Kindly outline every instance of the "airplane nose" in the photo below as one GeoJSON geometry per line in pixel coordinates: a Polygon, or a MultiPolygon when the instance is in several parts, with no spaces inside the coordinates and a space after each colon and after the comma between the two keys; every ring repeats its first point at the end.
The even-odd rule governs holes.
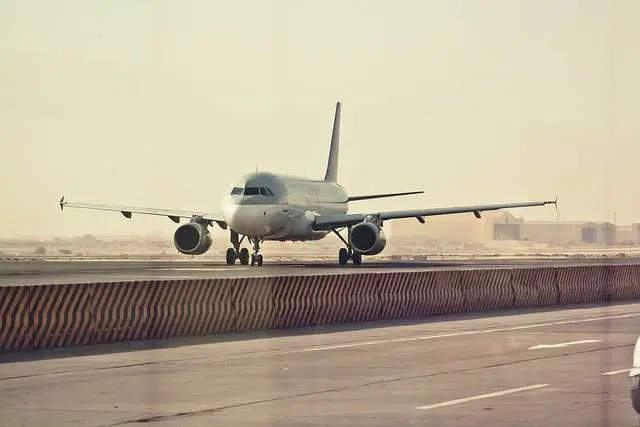
{"type": "Polygon", "coordinates": [[[239,205],[227,199],[223,205],[223,215],[226,222],[233,228],[233,224],[237,219],[238,215],[239,205]]]}

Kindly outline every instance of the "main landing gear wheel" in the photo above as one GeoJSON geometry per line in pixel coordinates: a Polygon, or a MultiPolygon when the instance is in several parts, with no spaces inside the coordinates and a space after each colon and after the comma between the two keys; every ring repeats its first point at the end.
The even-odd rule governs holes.
{"type": "Polygon", "coordinates": [[[251,258],[251,266],[253,266],[257,263],[258,266],[262,266],[263,264],[263,256],[260,254],[256,255],[252,255],[251,258]]]}
{"type": "Polygon", "coordinates": [[[232,248],[228,248],[226,254],[226,261],[227,265],[231,265],[235,264],[236,258],[236,251],[232,248]]]}
{"type": "Polygon", "coordinates": [[[341,265],[346,265],[349,259],[349,254],[346,248],[340,248],[338,256],[340,266],[341,265]]]}
{"type": "Polygon", "coordinates": [[[247,248],[242,248],[240,251],[240,261],[242,265],[248,265],[249,263],[250,256],[249,252],[247,248]]]}
{"type": "Polygon", "coordinates": [[[248,265],[250,257],[249,252],[247,248],[240,248],[240,246],[245,237],[239,238],[239,234],[232,230],[231,233],[230,240],[233,246],[232,248],[228,248],[226,254],[226,261],[227,265],[234,265],[239,258],[241,265],[248,265]]]}
{"type": "MultiPolygon", "coordinates": [[[[362,254],[353,250],[347,241],[340,234],[336,229],[331,229],[337,236],[348,248],[340,248],[338,256],[338,260],[340,265],[346,265],[351,258],[354,265],[360,265],[362,261],[362,254]]],[[[348,232],[349,234],[352,228],[348,227],[348,232]]]]}
{"type": "Polygon", "coordinates": [[[346,265],[351,258],[354,265],[360,265],[362,261],[362,254],[346,248],[341,248],[338,255],[339,265],[346,265]]]}
{"type": "Polygon", "coordinates": [[[352,256],[352,261],[354,265],[361,265],[362,259],[362,254],[358,252],[354,252],[352,256]]]}

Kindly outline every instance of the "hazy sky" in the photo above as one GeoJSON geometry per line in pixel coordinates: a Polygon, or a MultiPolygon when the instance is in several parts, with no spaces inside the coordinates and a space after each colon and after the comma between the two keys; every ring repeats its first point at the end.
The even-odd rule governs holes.
{"type": "MultiPolygon", "coordinates": [[[[427,195],[358,203],[350,210],[390,209],[517,201],[559,196],[561,220],[612,220],[614,210],[619,223],[640,222],[640,81],[640,25],[640,1],[581,0],[249,1],[0,1],[0,8],[0,236],[33,235],[117,234],[175,230],[168,218],[140,217],[128,221],[119,214],[72,210],[61,213],[56,203],[62,195],[76,201],[218,211],[222,195],[237,177],[256,168],[320,178],[324,172],[336,99],[343,101],[339,180],[352,194],[423,189],[427,195]]],[[[530,219],[556,219],[555,209],[548,207],[513,211],[530,219]]]]}

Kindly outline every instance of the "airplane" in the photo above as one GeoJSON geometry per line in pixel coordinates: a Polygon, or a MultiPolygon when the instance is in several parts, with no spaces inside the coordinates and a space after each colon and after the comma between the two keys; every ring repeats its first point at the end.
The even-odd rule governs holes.
{"type": "Polygon", "coordinates": [[[120,212],[130,220],[133,214],[166,216],[176,223],[183,219],[189,219],[174,232],[174,245],[181,254],[200,255],[208,251],[213,243],[209,228],[216,224],[224,230],[230,229],[230,246],[226,253],[226,263],[233,266],[239,258],[241,265],[262,266],[263,262],[260,246],[264,241],[311,241],[323,239],[330,233],[337,235],[345,246],[339,249],[338,258],[339,265],[345,265],[351,260],[354,265],[361,265],[363,255],[375,255],[381,253],[386,245],[386,237],[383,231],[384,221],[407,218],[416,218],[422,224],[428,216],[470,213],[481,219],[480,212],[513,208],[541,206],[552,204],[557,205],[557,200],[498,204],[360,213],[348,213],[350,202],[425,193],[420,191],[350,196],[338,182],[338,169],[341,102],[337,101],[335,111],[329,153],[324,179],[311,179],[266,172],[247,173],[232,186],[222,200],[222,214],[195,211],[119,206],[65,201],[64,195],[59,202],[60,209],[75,208],[120,212]],[[252,253],[241,245],[245,237],[253,247],[252,253]],[[346,228],[347,232],[346,240],[340,233],[346,228]]]}

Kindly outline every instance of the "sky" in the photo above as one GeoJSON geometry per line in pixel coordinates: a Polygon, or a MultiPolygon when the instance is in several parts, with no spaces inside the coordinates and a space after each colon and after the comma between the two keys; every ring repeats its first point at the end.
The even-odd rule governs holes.
{"type": "MultiPolygon", "coordinates": [[[[0,8],[0,237],[173,232],[175,225],[168,218],[138,217],[128,221],[118,213],[58,209],[57,201],[64,195],[67,200],[220,212],[221,197],[238,177],[255,169],[322,178],[325,169],[335,102],[343,101],[339,181],[352,194],[424,190],[425,195],[361,202],[350,207],[351,212],[559,198],[560,220],[613,221],[614,212],[618,223],[640,222],[639,172],[640,146],[640,57],[636,52],[640,41],[640,3],[636,0],[422,0],[408,1],[305,0],[127,1],[33,1],[2,0],[0,8]]],[[[553,206],[511,211],[530,220],[556,220],[553,206]]]]}

